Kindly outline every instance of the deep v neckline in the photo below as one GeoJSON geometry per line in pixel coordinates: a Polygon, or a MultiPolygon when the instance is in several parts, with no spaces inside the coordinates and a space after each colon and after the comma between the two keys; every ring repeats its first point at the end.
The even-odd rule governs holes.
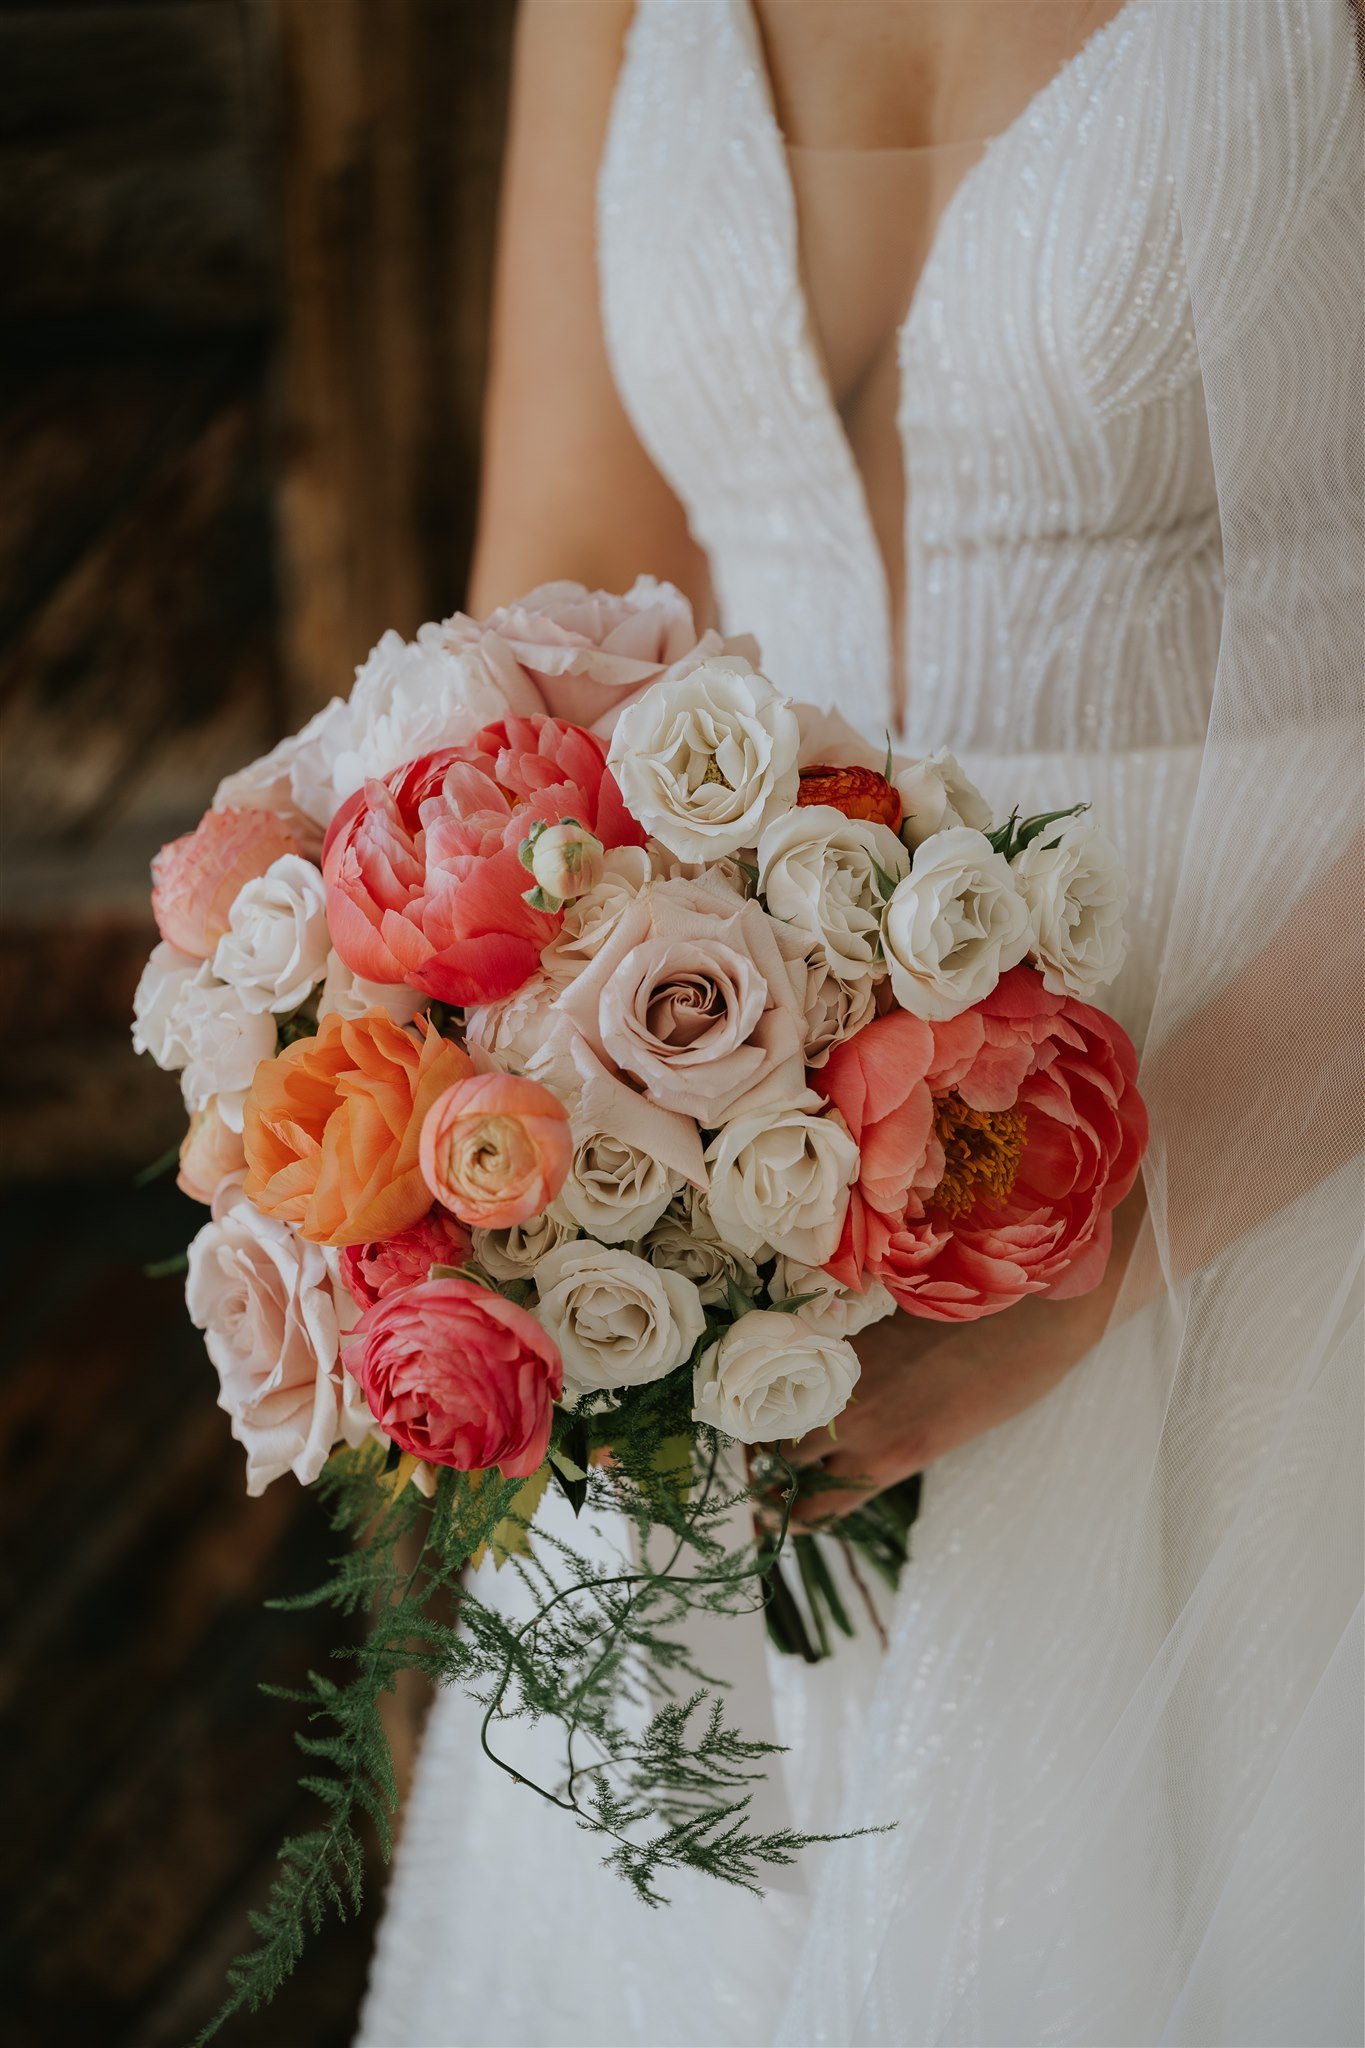
{"type": "Polygon", "coordinates": [[[845,417],[837,403],[822,342],[815,324],[802,251],[801,224],[788,155],[788,142],[777,114],[774,90],[755,0],[732,0],[743,40],[750,49],[763,130],[779,167],[775,183],[784,212],[783,226],[790,255],[790,288],[800,310],[803,381],[820,395],[822,413],[837,446],[851,491],[850,511],[868,555],[869,574],[881,600],[885,687],[889,692],[890,723],[903,733],[909,712],[909,652],[911,460],[904,406],[907,345],[914,332],[926,280],[936,267],[953,226],[979,188],[998,155],[1073,79],[1107,39],[1125,25],[1141,0],[1126,0],[1109,20],[1098,25],[1063,64],[1033,93],[1003,130],[986,139],[940,211],[894,337],[899,390],[894,417],[905,487],[900,537],[903,567],[899,618],[892,603],[893,582],[872,515],[866,475],[855,454],[845,417]]]}

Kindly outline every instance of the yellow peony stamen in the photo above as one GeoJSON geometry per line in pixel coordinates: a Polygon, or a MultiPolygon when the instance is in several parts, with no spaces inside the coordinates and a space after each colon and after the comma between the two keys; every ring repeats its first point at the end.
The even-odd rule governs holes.
{"type": "Polygon", "coordinates": [[[931,1205],[955,1220],[970,1212],[982,1192],[1000,1201],[1007,1198],[1015,1184],[1027,1131],[1027,1119],[1024,1110],[985,1111],[974,1109],[954,1093],[935,1098],[935,1132],[944,1149],[945,1165],[942,1179],[930,1199],[931,1205]]]}

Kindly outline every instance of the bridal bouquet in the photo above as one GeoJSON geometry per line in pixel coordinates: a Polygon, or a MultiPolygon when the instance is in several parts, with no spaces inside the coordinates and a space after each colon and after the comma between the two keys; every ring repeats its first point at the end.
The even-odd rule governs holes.
{"type": "MultiPolygon", "coordinates": [[[[309,1922],[356,1892],[363,1816],[386,1831],[394,1788],[377,1705],[405,1663],[470,1688],[483,1705],[483,1747],[500,1762],[499,1735],[517,1717],[563,1724],[563,1773],[540,1791],[606,1837],[609,1859],[651,1901],[668,1869],[690,1866],[748,1886],[807,1839],[752,1823],[749,1792],[769,1747],[735,1730],[687,1646],[687,1613],[765,1608],[778,1641],[816,1655],[850,1618],[818,1538],[800,1537],[794,1585],[781,1572],[796,1477],[781,1446],[835,1424],[859,1385],[855,1334],[893,1311],[955,1323],[1095,1285],[1108,1257],[1111,1212],[1134,1181],[1146,1133],[1130,1041],[1089,999],[1122,965],[1124,883],[1113,851],[1081,809],[997,823],[949,754],[903,760],[791,701],[755,666],[757,648],[697,632],[680,593],[644,578],[623,598],[552,584],[480,623],[463,616],[379,643],[351,693],[222,788],[200,825],[153,862],[157,945],[136,995],[135,1044],[180,1077],[190,1118],[179,1182],[212,1212],[188,1250],[187,1306],[204,1333],[253,1494],[287,1472],[319,1488],[352,1543],[319,1598],[375,1619],[346,1683],[315,1674],[304,1692],[325,1826],[294,1842],[232,1999],[256,2004],[289,1970],[309,1922]],[[609,1569],[574,1539],[584,1509],[620,1535],[609,1569]],[[520,1608],[466,1568],[485,1557],[510,1566],[520,1608]]],[[[835,1533],[894,1578],[914,1502],[876,1500],[835,1533]]]]}

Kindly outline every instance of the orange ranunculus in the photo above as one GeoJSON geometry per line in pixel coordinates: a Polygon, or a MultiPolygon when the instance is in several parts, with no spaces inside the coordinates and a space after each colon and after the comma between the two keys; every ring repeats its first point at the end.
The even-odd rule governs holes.
{"type": "Polygon", "coordinates": [[[420,1135],[428,1108],[444,1091],[473,1071],[469,1058],[422,1019],[417,1039],[378,1009],[351,1020],[334,1011],[323,1018],[316,1036],[300,1039],[257,1068],[244,1111],[244,1138],[248,1169],[244,1191],[259,1210],[295,1224],[306,1239],[337,1247],[386,1238],[409,1228],[425,1214],[431,1202],[419,1165],[420,1135]]]}
{"type": "Polygon", "coordinates": [[[902,814],[901,797],[883,774],[864,767],[815,764],[800,769],[800,783],[796,801],[798,806],[824,805],[837,809],[850,818],[883,824],[893,831],[899,831],[902,814]]]}

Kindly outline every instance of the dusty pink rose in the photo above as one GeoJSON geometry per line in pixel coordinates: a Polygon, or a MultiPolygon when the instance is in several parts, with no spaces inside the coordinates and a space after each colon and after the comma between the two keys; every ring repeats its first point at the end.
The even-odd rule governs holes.
{"type": "Polygon", "coordinates": [[[498,1467],[506,1477],[527,1477],[538,1469],[547,1454],[554,1404],[562,1392],[563,1370],[557,1347],[532,1315],[492,1291],[460,1279],[428,1280],[380,1299],[365,1314],[344,1345],[344,1358],[382,1430],[401,1449],[424,1461],[468,1471],[498,1467]]]}
{"type": "Polygon", "coordinates": [[[524,898],[530,881],[518,851],[535,820],[551,825],[575,817],[607,847],[644,844],[644,834],[626,809],[598,738],[559,719],[512,717],[483,729],[469,745],[428,754],[380,782],[370,781],[336,813],[323,851],[329,923],[335,950],[354,973],[379,984],[407,982],[438,1000],[462,1006],[494,1001],[513,993],[538,966],[541,950],[557,932],[562,915],[532,910],[524,898]]]}
{"type": "Polygon", "coordinates": [[[229,1127],[219,1113],[214,1100],[204,1108],[192,1114],[189,1127],[181,1146],[177,1184],[186,1195],[206,1205],[210,1204],[228,1176],[244,1171],[246,1161],[242,1134],[229,1127]]]}
{"type": "Polygon", "coordinates": [[[923,1180],[934,1126],[934,1103],[926,1078],[935,1054],[932,1027],[898,1009],[872,1021],[852,1037],[833,1048],[811,1081],[842,1117],[860,1150],[859,1177],[853,1188],[840,1242],[826,1269],[845,1286],[861,1290],[869,1273],[876,1271],[894,1232],[901,1226],[915,1186],[923,1180]]]}
{"type": "Polygon", "coordinates": [[[510,702],[517,702],[529,678],[551,715],[609,734],[617,716],[644,688],[683,663],[724,651],[748,651],[749,642],[727,642],[712,629],[698,635],[690,601],[672,584],[641,575],[628,593],[616,595],[567,580],[540,585],[515,603],[495,610],[484,622],[459,621],[510,702]]]}
{"type": "Polygon", "coordinates": [[[377,1301],[429,1278],[433,1265],[461,1266],[472,1256],[469,1234],[444,1210],[435,1206],[426,1216],[394,1237],[344,1247],[339,1254],[339,1270],[343,1284],[361,1310],[368,1310],[377,1301]]]}
{"type": "Polygon", "coordinates": [[[1028,1294],[1075,1295],[1099,1283],[1110,1251],[1112,1211],[1134,1184],[1146,1143],[1147,1113],[1136,1087],[1136,1057],[1128,1036],[1114,1020],[1077,999],[1049,994],[1036,970],[1022,965],[1003,976],[992,995],[955,1019],[931,1026],[935,1051],[925,1079],[934,1097],[934,1124],[925,1171],[934,1184],[928,1193],[911,1192],[904,1219],[870,1267],[901,1305],[915,1315],[943,1321],[967,1321],[997,1312],[1028,1294]]]}
{"type": "Polygon", "coordinates": [[[229,914],[242,884],[263,875],[277,858],[303,851],[301,839],[287,820],[274,813],[257,809],[220,808],[208,810],[194,831],[163,846],[152,861],[152,908],[162,937],[181,951],[201,960],[210,957],[228,928],[229,914]]]}
{"type": "Polygon", "coordinates": [[[523,1224],[541,1215],[558,1194],[572,1164],[573,1144],[567,1110],[548,1088],[522,1077],[494,1072],[475,1075],[448,1088],[429,1109],[422,1130],[420,1160],[424,1181],[437,1200],[473,1227],[498,1229],[523,1224]]]}

